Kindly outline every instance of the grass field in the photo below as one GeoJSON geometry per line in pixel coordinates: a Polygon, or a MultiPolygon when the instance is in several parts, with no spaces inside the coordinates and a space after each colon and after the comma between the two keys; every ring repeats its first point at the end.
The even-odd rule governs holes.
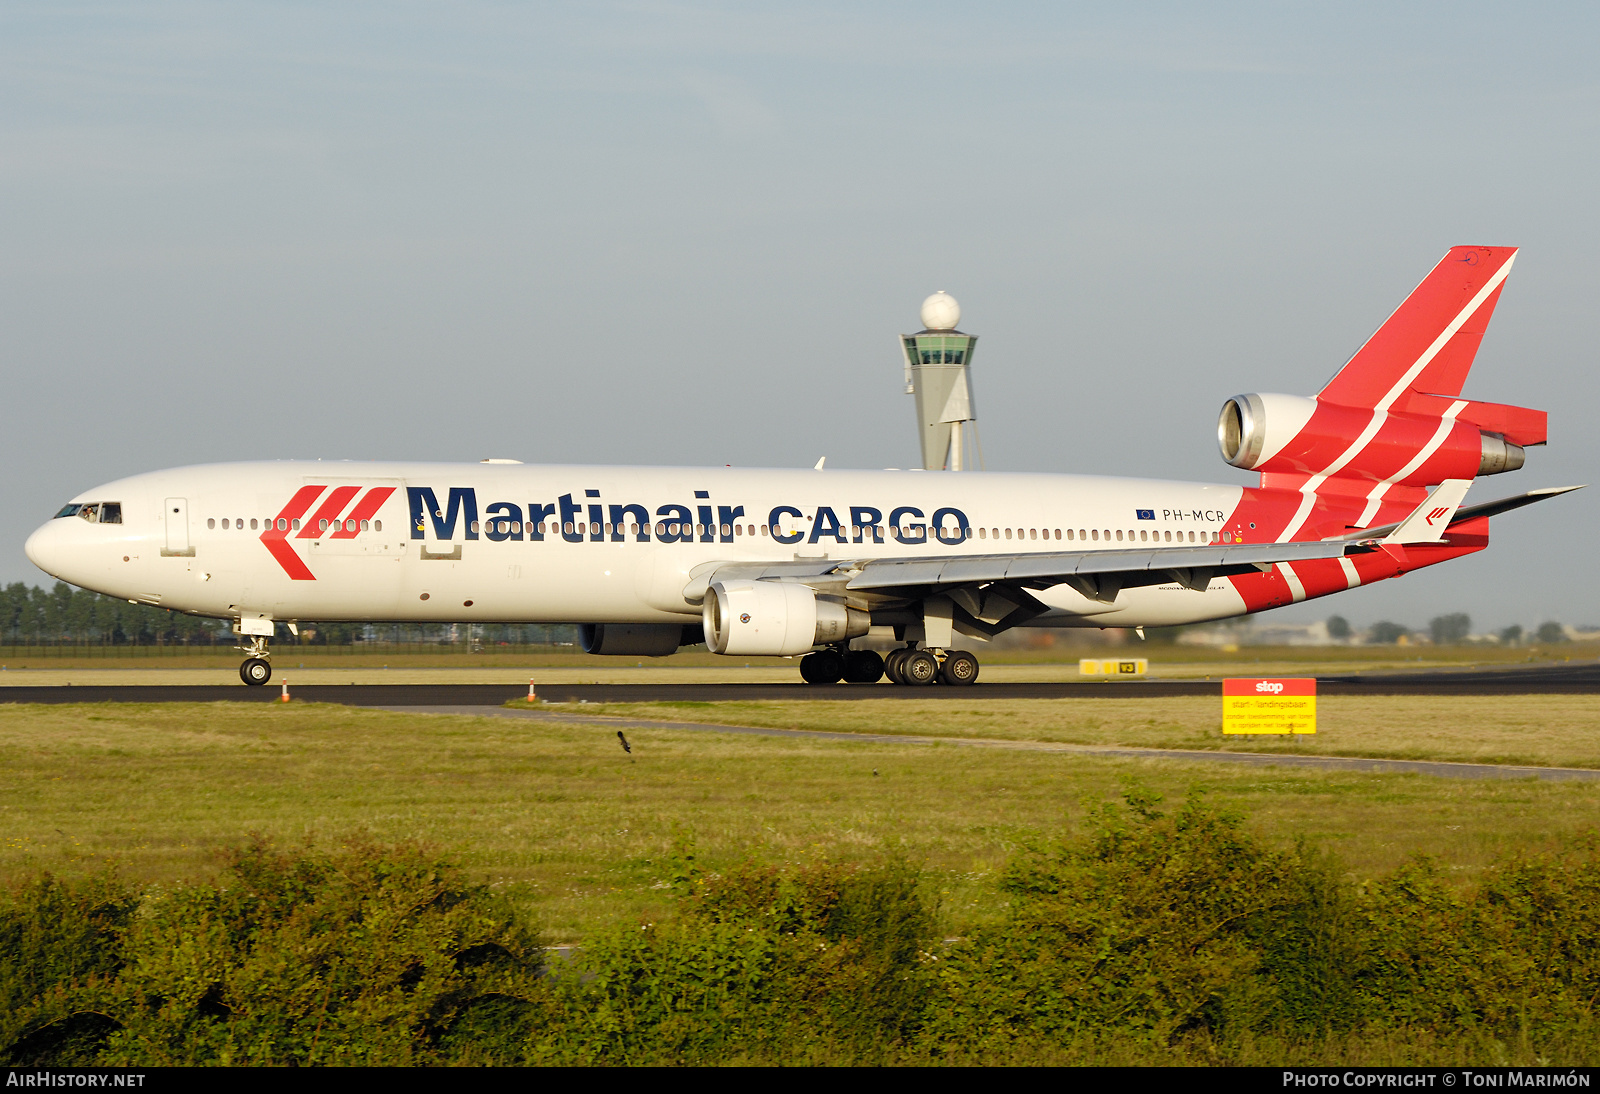
{"type": "Polygon", "coordinates": [[[543,704],[548,710],[579,709],[588,714],[782,728],[904,735],[1025,740],[1056,743],[1373,757],[1483,763],[1600,768],[1600,695],[1458,697],[1418,696],[1325,696],[1318,698],[1318,733],[1298,736],[1221,735],[1219,700],[1209,697],[1107,698],[1088,693],[1084,698],[974,701],[897,699],[840,701],[686,702],[570,705],[543,704]]]}
{"type": "MultiPolygon", "coordinates": [[[[1247,811],[1257,829],[1276,842],[1307,838],[1337,853],[1357,879],[1388,870],[1420,853],[1436,856],[1453,877],[1468,879],[1494,859],[1542,850],[1600,824],[1600,784],[1482,781],[1231,766],[872,742],[772,739],[688,731],[629,729],[634,755],[624,755],[609,727],[529,724],[521,720],[401,714],[308,704],[100,705],[86,706],[0,705],[0,875],[10,880],[43,867],[76,875],[113,861],[129,880],[168,883],[207,876],[215,869],[215,849],[258,833],[289,840],[364,832],[384,841],[420,839],[450,851],[473,874],[510,893],[555,940],[579,939],[600,924],[667,913],[674,840],[692,840],[700,864],[715,867],[750,857],[766,861],[869,860],[899,848],[928,866],[940,883],[948,930],[957,933],[1000,912],[993,873],[1018,842],[1071,825],[1086,809],[1136,783],[1178,800],[1197,791],[1247,811]]],[[[1369,720],[1368,743],[1388,734],[1394,749],[1593,762],[1594,703],[1582,698],[1381,700],[1364,712],[1324,699],[1327,729],[1309,749],[1347,740],[1333,724],[1369,720]]],[[[852,716],[883,733],[890,705],[910,732],[1021,736],[1066,733],[1097,740],[1198,745],[1211,703],[1110,701],[1061,728],[1031,704],[856,703],[811,714],[836,729],[852,716]]],[[[672,708],[671,717],[757,721],[762,711],[672,708]]],[[[794,724],[798,714],[773,710],[773,723],[794,724]]]]}

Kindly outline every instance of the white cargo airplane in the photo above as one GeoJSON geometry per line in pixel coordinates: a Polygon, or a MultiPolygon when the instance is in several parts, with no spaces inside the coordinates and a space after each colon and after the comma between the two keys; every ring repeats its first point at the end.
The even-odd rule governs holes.
{"type": "Polygon", "coordinates": [[[41,569],[69,583],[133,601],[231,621],[246,640],[241,678],[259,686],[271,677],[269,640],[277,623],[348,621],[578,623],[587,653],[660,656],[702,640],[719,655],[798,655],[807,682],[973,683],[980,667],[955,636],[989,638],[1013,626],[1152,627],[1233,617],[1365,585],[1484,549],[1489,516],[1576,488],[1546,489],[1462,509],[1472,479],[1522,467],[1525,447],[1546,442],[1546,413],[1458,397],[1516,251],[1508,247],[1455,247],[1317,396],[1239,395],[1225,402],[1217,430],[1226,462],[1261,474],[1258,487],[1045,474],[530,466],[517,463],[263,462],[189,467],[126,477],[82,493],[28,539],[26,553],[41,569]],[[902,645],[885,659],[850,642],[889,629],[902,645]]]}

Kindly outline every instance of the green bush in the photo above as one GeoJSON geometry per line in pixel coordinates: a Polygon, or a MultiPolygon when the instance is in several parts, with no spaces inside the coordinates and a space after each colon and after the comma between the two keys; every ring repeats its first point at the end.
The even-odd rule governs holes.
{"type": "Polygon", "coordinates": [[[123,936],[138,899],[108,873],[74,885],[45,873],[12,891],[0,909],[0,1047],[0,1064],[11,1066],[80,1065],[92,1063],[103,1039],[116,1025],[106,1008],[112,984],[123,965],[123,936]]]}
{"type": "Polygon", "coordinates": [[[748,863],[726,873],[695,876],[676,921],[615,931],[589,942],[561,987],[569,1019],[560,1029],[547,1029],[536,1057],[567,1062],[715,1062],[735,1058],[753,1060],[873,1061],[908,1038],[925,1007],[930,979],[924,968],[935,927],[935,914],[921,896],[918,872],[901,861],[866,869],[826,864],[788,872],[748,863]]]}
{"type": "Polygon", "coordinates": [[[488,891],[422,850],[361,844],[283,851],[258,842],[231,854],[218,883],[132,893],[109,874],[71,884],[46,874],[11,892],[0,907],[0,1063],[13,1066],[210,1064],[1099,1062],[1420,1063],[1591,1061],[1600,1030],[1600,848],[1592,839],[1555,856],[1504,863],[1464,890],[1425,860],[1358,886],[1331,860],[1307,847],[1273,848],[1199,794],[1169,813],[1151,796],[1130,793],[1125,804],[1097,809],[1087,836],[1042,840],[1016,853],[1001,878],[1010,914],[963,939],[941,942],[937,912],[920,872],[905,861],[782,869],[753,863],[710,874],[681,852],[679,910],[661,922],[619,926],[587,940],[571,960],[546,969],[536,933],[488,891]]]}
{"type": "MultiPolygon", "coordinates": [[[[94,912],[84,911],[80,924],[8,957],[2,976],[32,995],[4,1052],[5,1063],[38,1062],[51,1030],[66,1015],[99,1015],[90,1046],[73,1041],[73,1061],[113,1065],[382,1063],[399,1064],[437,1061],[456,1023],[482,1024],[481,1008],[532,1005],[543,958],[538,939],[481,888],[465,885],[449,867],[415,849],[385,849],[357,843],[330,852],[307,849],[288,855],[259,842],[231,855],[222,884],[148,892],[134,915],[109,916],[97,939],[116,939],[115,955],[89,941],[94,912]]],[[[43,894],[70,910],[89,907],[97,889],[75,892],[57,885],[43,894]]],[[[24,892],[13,903],[12,914],[43,906],[24,892]]]]}
{"type": "Polygon", "coordinates": [[[1477,888],[1462,895],[1447,885],[1435,865],[1422,860],[1366,887],[1361,895],[1367,950],[1356,974],[1364,1014],[1381,1023],[1421,1025],[1436,1029],[1550,1037],[1594,1026],[1600,990],[1600,858],[1592,841],[1561,856],[1514,862],[1491,870],[1477,888]]]}
{"type": "Polygon", "coordinates": [[[1274,966],[1290,966],[1309,958],[1320,968],[1329,964],[1329,906],[1336,902],[1329,872],[1302,852],[1271,852],[1247,835],[1237,818],[1211,809],[1198,796],[1174,816],[1160,814],[1154,799],[1131,794],[1127,811],[1108,806],[1099,813],[1099,834],[1081,844],[1060,841],[1028,848],[1014,858],[1001,883],[1014,899],[1009,921],[980,931],[948,953],[938,976],[944,1004],[928,1023],[926,1039],[970,1051],[980,1045],[1047,1039],[1068,1041],[1114,1029],[1124,1037],[1161,1044],[1188,1029],[1258,1028],[1288,1007],[1322,1012],[1322,991],[1312,968],[1300,968],[1286,995],[1275,985],[1274,966]]]}

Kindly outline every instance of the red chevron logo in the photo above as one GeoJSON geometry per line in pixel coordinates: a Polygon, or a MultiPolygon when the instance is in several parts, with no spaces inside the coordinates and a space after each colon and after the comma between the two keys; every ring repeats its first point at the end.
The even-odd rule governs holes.
{"type": "Polygon", "coordinates": [[[359,487],[343,486],[333,489],[301,527],[302,519],[328,488],[322,485],[308,485],[299,489],[260,537],[261,542],[292,580],[317,580],[289,541],[292,532],[297,539],[321,539],[325,533],[332,539],[354,539],[363,522],[371,518],[394,491],[395,487],[378,487],[370,489],[347,515],[341,517],[347,504],[361,491],[359,487]]]}

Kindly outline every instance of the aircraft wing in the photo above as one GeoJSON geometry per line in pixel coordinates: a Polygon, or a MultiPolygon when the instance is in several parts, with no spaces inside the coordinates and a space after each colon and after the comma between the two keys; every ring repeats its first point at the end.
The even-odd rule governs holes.
{"type": "Polygon", "coordinates": [[[733,563],[710,564],[693,573],[683,595],[691,602],[700,602],[712,581],[733,578],[799,581],[825,591],[911,599],[998,583],[1020,590],[1069,584],[1092,599],[1110,603],[1121,589],[1174,582],[1202,591],[1214,577],[1273,569],[1274,564],[1340,557],[1371,548],[1343,540],[1333,541],[1183,546],[1089,551],[896,558],[801,559],[790,562],[749,564],[733,563]]]}
{"type": "Polygon", "coordinates": [[[1203,590],[1215,576],[1270,570],[1277,563],[1341,557],[1355,545],[1340,541],[1225,545],[1217,544],[1178,547],[876,560],[865,561],[845,585],[849,591],[875,591],[927,595],[951,588],[1000,582],[1022,588],[1041,589],[1069,583],[1095,600],[1111,601],[1119,589],[1172,582],[1203,590]]]}

